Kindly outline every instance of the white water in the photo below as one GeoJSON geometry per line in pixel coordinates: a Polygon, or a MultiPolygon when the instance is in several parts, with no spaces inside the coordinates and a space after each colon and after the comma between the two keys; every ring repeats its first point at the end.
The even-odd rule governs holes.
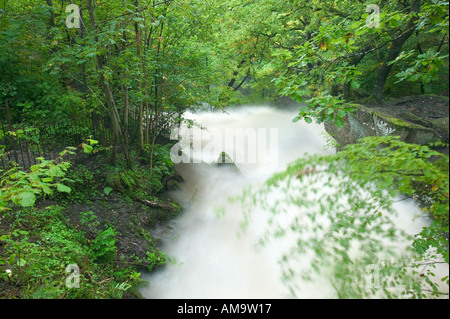
{"type": "MultiPolygon", "coordinates": [[[[151,274],[146,274],[142,277],[150,282],[149,286],[140,291],[145,298],[195,299],[231,298],[240,299],[250,298],[254,299],[265,298],[276,299],[290,297],[288,289],[281,281],[281,271],[277,260],[290,244],[286,239],[259,250],[254,247],[265,226],[264,217],[265,212],[261,211],[245,233],[238,237],[239,226],[243,219],[240,205],[229,204],[227,200],[229,196],[240,195],[244,186],[264,181],[267,175],[262,173],[258,164],[238,165],[243,174],[237,174],[233,170],[203,163],[204,164],[181,164],[176,168],[185,180],[181,189],[171,195],[185,207],[183,215],[166,227],[156,231],[154,235],[164,240],[161,250],[176,260],[176,264],[171,264],[151,274]],[[225,214],[219,214],[217,209],[222,206],[228,207],[225,214]]],[[[190,114],[189,116],[204,127],[221,129],[237,127],[246,128],[278,128],[278,152],[272,154],[271,162],[265,166],[265,172],[276,172],[284,169],[287,164],[297,159],[306,153],[329,153],[323,127],[319,125],[291,122],[297,110],[281,110],[268,107],[248,107],[228,111],[228,113],[208,113],[190,114]]],[[[401,202],[396,205],[399,212],[397,224],[410,234],[418,233],[429,221],[422,217],[418,218],[419,210],[413,202],[401,202]]],[[[336,294],[327,278],[316,278],[310,282],[300,282],[297,297],[304,298],[337,298],[336,294]]],[[[307,266],[304,259],[297,267],[307,266]]],[[[209,159],[219,158],[219,154],[209,159]]]]}

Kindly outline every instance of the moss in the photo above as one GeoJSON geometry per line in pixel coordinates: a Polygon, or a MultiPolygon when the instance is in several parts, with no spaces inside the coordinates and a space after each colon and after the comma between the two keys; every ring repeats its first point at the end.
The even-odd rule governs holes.
{"type": "Polygon", "coordinates": [[[385,114],[375,111],[374,112],[370,112],[374,115],[383,120],[394,128],[398,130],[404,130],[402,129],[413,130],[418,130],[429,131],[430,129],[426,127],[419,124],[408,122],[402,119],[385,114]]]}
{"type": "Polygon", "coordinates": [[[386,119],[393,124],[399,127],[405,127],[415,129],[426,129],[424,126],[417,124],[407,122],[398,118],[392,117],[386,119]]]}
{"type": "Polygon", "coordinates": [[[367,113],[372,115],[372,123],[374,123],[373,115],[387,122],[388,123],[390,123],[398,128],[419,129],[423,129],[427,130],[427,128],[421,125],[408,122],[399,118],[387,114],[375,109],[371,109],[361,105],[358,110],[361,112],[367,113]]]}

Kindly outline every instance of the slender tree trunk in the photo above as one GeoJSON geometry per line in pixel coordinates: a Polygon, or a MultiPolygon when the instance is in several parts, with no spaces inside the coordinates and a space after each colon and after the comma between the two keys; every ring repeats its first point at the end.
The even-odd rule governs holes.
{"type": "Polygon", "coordinates": [[[129,146],[129,141],[128,137],[129,133],[128,131],[129,117],[129,100],[128,79],[128,74],[126,70],[123,82],[122,89],[124,93],[124,105],[122,114],[123,122],[123,130],[124,142],[127,149],[129,146]]]}
{"type": "Polygon", "coordinates": [[[13,131],[11,116],[8,100],[9,99],[5,99],[5,105],[7,117],[8,127],[9,131],[13,131]]]}
{"type": "MultiPolygon", "coordinates": [[[[105,58],[103,54],[96,56],[97,68],[99,75],[99,79],[104,95],[105,95],[108,113],[111,120],[112,151],[112,157],[111,159],[114,164],[116,160],[118,152],[120,136],[121,132],[120,123],[120,119],[115,103],[112,91],[103,74],[104,62],[105,58]]],[[[92,27],[96,31],[97,27],[95,16],[93,9],[91,0],[87,0],[88,11],[92,27]]],[[[128,161],[129,158],[128,149],[125,149],[125,155],[128,161]]],[[[98,41],[98,37],[96,35],[95,39],[96,43],[98,41]]]]}
{"type": "MultiPolygon", "coordinates": [[[[142,98],[141,99],[139,103],[139,129],[140,141],[140,145],[142,152],[144,149],[144,113],[143,115],[144,109],[144,102],[142,98]]],[[[142,38],[141,31],[137,22],[135,22],[135,26],[136,42],[137,57],[139,62],[139,69],[143,70],[142,69],[142,61],[141,54],[142,38]]],[[[139,93],[142,94],[142,81],[145,74],[145,72],[139,79],[138,88],[139,86],[139,93]]],[[[139,0],[134,0],[134,4],[137,10],[139,6],[139,0]]]]}
{"type": "MultiPolygon", "coordinates": [[[[151,138],[152,142],[151,149],[153,149],[153,145],[156,137],[155,136],[157,129],[159,125],[159,108],[160,104],[159,101],[162,96],[161,88],[161,84],[159,80],[159,75],[160,69],[158,66],[155,70],[154,79],[154,88],[155,90],[153,106],[153,114],[154,116],[152,120],[153,124],[152,125],[152,136],[151,138]]],[[[156,56],[156,60],[158,65],[163,58],[161,55],[161,49],[163,38],[162,38],[165,25],[162,21],[159,32],[157,49],[156,56]]],[[[147,138],[149,141],[148,131],[147,131],[147,138]]],[[[167,13],[167,6],[165,9],[167,13]]],[[[151,129],[147,127],[147,130],[151,129]]]]}
{"type": "Polygon", "coordinates": [[[391,71],[393,66],[390,62],[394,61],[398,56],[401,52],[404,44],[411,36],[415,30],[415,26],[421,7],[421,0],[411,0],[411,5],[410,12],[412,16],[408,22],[406,28],[400,32],[403,34],[399,37],[397,37],[392,41],[387,54],[383,63],[378,73],[373,89],[373,95],[377,102],[381,104],[383,101],[383,93],[386,82],[391,71]]]}
{"type": "Polygon", "coordinates": [[[234,89],[234,91],[236,91],[240,89],[241,87],[250,76],[251,75],[250,72],[250,68],[246,75],[243,79],[234,89]]]}
{"type": "MultiPolygon", "coordinates": [[[[82,62],[81,66],[82,86],[82,90],[85,97],[86,98],[87,98],[88,86],[87,82],[86,69],[86,64],[82,62]]],[[[80,18],[81,22],[80,27],[80,38],[83,39],[86,31],[85,26],[83,22],[83,18],[82,11],[80,8],[80,18]]],[[[80,45],[84,46],[84,42],[80,45]]]]}
{"type": "MultiPolygon", "coordinates": [[[[150,128],[153,124],[153,119],[154,117],[153,112],[150,111],[150,96],[152,95],[152,91],[151,89],[149,93],[148,86],[148,79],[146,79],[145,86],[146,103],[145,103],[146,125],[145,136],[145,140],[147,144],[151,142],[150,141],[149,136],[150,128]]],[[[146,56],[150,47],[151,50],[153,47],[154,38],[152,37],[154,33],[154,28],[152,25],[149,30],[148,34],[146,34],[146,38],[144,50],[146,56]]],[[[153,9],[154,9],[156,5],[155,0],[153,0],[153,9]]],[[[146,63],[145,66],[146,68],[146,63]]]]}

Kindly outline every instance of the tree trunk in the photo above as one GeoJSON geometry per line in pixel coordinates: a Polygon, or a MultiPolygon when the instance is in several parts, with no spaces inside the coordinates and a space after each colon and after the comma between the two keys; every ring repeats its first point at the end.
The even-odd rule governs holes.
{"type": "MultiPolygon", "coordinates": [[[[140,141],[140,145],[142,152],[144,149],[144,116],[143,112],[144,104],[142,97],[139,104],[139,127],[140,141]]],[[[142,36],[137,22],[135,22],[136,45],[137,57],[137,58],[139,62],[139,68],[142,69],[141,49],[142,41],[142,36]]],[[[139,89],[139,93],[142,94],[142,80],[145,75],[145,71],[144,73],[140,79],[138,85],[139,89]]],[[[134,0],[134,4],[137,10],[139,6],[139,0],[134,0]]]]}
{"type": "Polygon", "coordinates": [[[233,72],[233,77],[230,81],[227,86],[233,89],[234,91],[234,86],[237,80],[237,78],[235,78],[239,75],[239,71],[241,67],[245,64],[246,60],[244,59],[242,60],[241,60],[237,67],[237,70],[233,72]]]}
{"type": "MultiPolygon", "coordinates": [[[[104,94],[106,99],[107,109],[111,122],[112,149],[112,157],[111,159],[114,164],[116,160],[118,152],[120,135],[121,135],[120,118],[115,104],[114,97],[112,91],[103,74],[104,62],[104,54],[100,55],[97,55],[96,61],[97,63],[97,70],[99,74],[99,80],[104,94]]],[[[96,21],[93,9],[91,0],[87,0],[88,11],[92,26],[93,30],[97,29],[96,21]]],[[[129,156],[128,150],[126,147],[125,151],[125,155],[128,161],[129,156]]],[[[98,41],[97,35],[94,41],[98,41]]]]}
{"type": "Polygon", "coordinates": [[[394,61],[398,56],[401,52],[404,44],[411,36],[414,32],[417,19],[420,12],[421,6],[421,0],[411,0],[411,6],[410,11],[412,16],[407,25],[405,29],[400,32],[402,33],[392,41],[389,50],[381,67],[376,78],[373,89],[373,95],[377,102],[381,104],[383,101],[383,93],[386,82],[391,71],[393,66],[390,62],[394,61]]]}
{"type": "Polygon", "coordinates": [[[11,116],[8,100],[9,99],[5,99],[5,105],[7,117],[8,127],[9,131],[13,131],[11,116]]]}

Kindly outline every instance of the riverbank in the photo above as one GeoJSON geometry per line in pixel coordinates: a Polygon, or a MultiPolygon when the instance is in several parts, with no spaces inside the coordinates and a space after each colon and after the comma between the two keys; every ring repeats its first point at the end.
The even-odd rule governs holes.
{"type": "Polygon", "coordinates": [[[139,298],[138,288],[146,284],[140,278],[140,270],[152,271],[167,262],[167,255],[158,248],[158,240],[152,236],[153,229],[178,215],[181,209],[175,201],[165,195],[166,191],[175,187],[180,180],[174,169],[168,168],[162,175],[158,175],[159,182],[156,187],[145,161],[134,158],[133,167],[127,168],[120,163],[113,167],[108,164],[106,152],[91,156],[81,155],[71,167],[66,177],[71,180],[71,194],[59,194],[39,200],[33,208],[14,208],[4,214],[0,220],[0,226],[2,237],[0,243],[0,254],[5,257],[0,276],[0,297],[11,299],[38,298],[100,298],[104,299],[129,298],[139,298]],[[71,287],[67,280],[72,280],[75,273],[80,275],[75,281],[79,286],[71,287]],[[140,176],[139,184],[131,183],[132,176],[140,176]],[[120,176],[121,184],[112,177],[120,176]]]}

